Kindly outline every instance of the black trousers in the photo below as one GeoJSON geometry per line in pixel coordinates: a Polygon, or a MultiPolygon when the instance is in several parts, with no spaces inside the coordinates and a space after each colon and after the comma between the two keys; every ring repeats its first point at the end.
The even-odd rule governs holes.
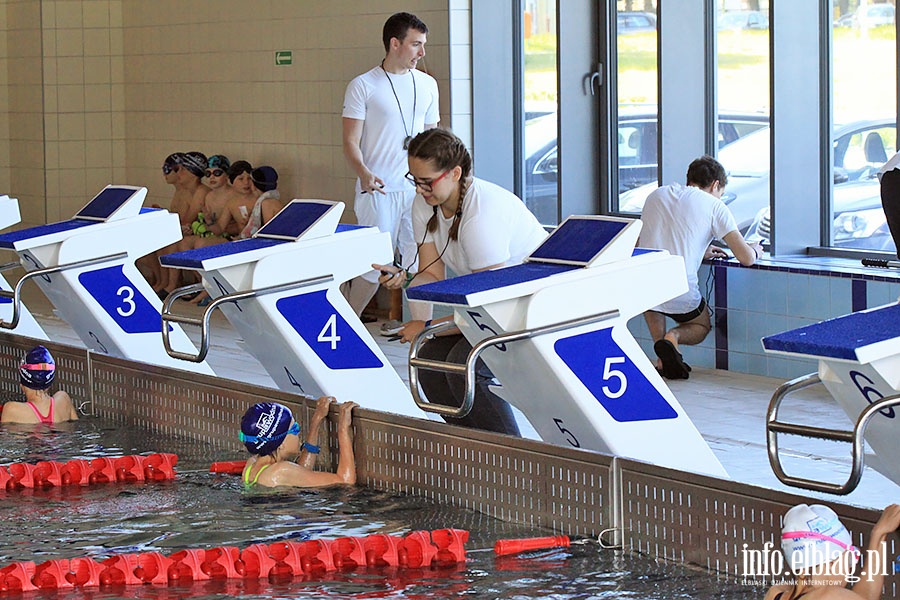
{"type": "MultiPolygon", "coordinates": [[[[519,429],[510,405],[489,390],[488,385],[494,376],[480,358],[476,363],[476,388],[473,407],[470,413],[463,418],[442,417],[447,423],[473,428],[519,436],[519,429]]],[[[422,389],[430,402],[447,406],[461,406],[465,393],[465,378],[461,375],[424,370],[419,371],[419,381],[422,389]]],[[[462,334],[435,337],[425,343],[419,351],[420,358],[463,364],[472,347],[462,334]]]]}
{"type": "Polygon", "coordinates": [[[883,174],[881,181],[881,194],[882,204],[886,218],[892,237],[897,248],[898,258],[900,258],[900,170],[893,169],[883,174]]]}

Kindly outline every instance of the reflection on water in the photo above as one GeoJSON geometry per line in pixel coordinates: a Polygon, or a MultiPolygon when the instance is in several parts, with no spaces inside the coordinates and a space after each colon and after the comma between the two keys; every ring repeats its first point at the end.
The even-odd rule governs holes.
{"type": "Polygon", "coordinates": [[[375,533],[402,534],[419,529],[457,528],[470,530],[468,563],[452,569],[384,569],[325,574],[311,579],[298,577],[287,581],[237,580],[198,583],[187,587],[142,586],[92,588],[61,593],[59,598],[267,598],[445,598],[463,596],[474,598],[702,598],[759,598],[761,590],[717,580],[707,574],[585,543],[563,550],[548,550],[497,558],[489,550],[497,539],[547,535],[546,531],[510,524],[471,511],[435,505],[419,498],[397,496],[362,488],[335,488],[315,491],[281,490],[245,491],[236,476],[206,473],[210,462],[240,458],[213,453],[204,445],[170,437],[125,431],[92,418],[51,430],[41,427],[3,428],[0,458],[4,463],[19,461],[32,462],[156,452],[175,452],[180,456],[176,481],[139,484],[113,484],[6,492],[7,501],[0,504],[0,566],[19,561],[88,556],[100,561],[113,554],[158,551],[168,555],[180,549],[231,545],[243,548],[253,543],[369,535],[375,533]]]}

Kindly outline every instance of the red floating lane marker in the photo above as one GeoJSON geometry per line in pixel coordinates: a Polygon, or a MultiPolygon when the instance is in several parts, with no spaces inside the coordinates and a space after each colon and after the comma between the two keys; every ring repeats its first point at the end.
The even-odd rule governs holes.
{"type": "Polygon", "coordinates": [[[7,484],[7,489],[30,488],[34,487],[33,473],[36,466],[26,463],[13,463],[8,466],[11,479],[7,484]]]}
{"type": "Polygon", "coordinates": [[[17,562],[0,569],[0,592],[16,592],[33,591],[38,589],[32,582],[36,566],[34,562],[17,562]]]}
{"type": "Polygon", "coordinates": [[[59,463],[43,461],[36,463],[33,473],[34,487],[50,487],[62,485],[62,477],[61,466],[59,463]]]}
{"type": "Polygon", "coordinates": [[[350,570],[366,565],[365,549],[360,539],[353,537],[337,538],[329,543],[335,568],[339,570],[350,570]]]}
{"type": "Polygon", "coordinates": [[[220,473],[241,475],[246,464],[246,461],[223,461],[221,462],[214,462],[210,467],[210,473],[220,473]]]}
{"type": "Polygon", "coordinates": [[[569,547],[570,541],[569,536],[553,536],[533,538],[517,539],[498,540],[494,547],[495,554],[499,556],[514,554],[526,551],[558,547],[569,547]]]}
{"type": "Polygon", "coordinates": [[[432,543],[432,537],[429,531],[414,531],[403,538],[398,545],[398,560],[400,566],[410,568],[417,568],[430,566],[432,561],[439,550],[438,546],[432,543]]]}

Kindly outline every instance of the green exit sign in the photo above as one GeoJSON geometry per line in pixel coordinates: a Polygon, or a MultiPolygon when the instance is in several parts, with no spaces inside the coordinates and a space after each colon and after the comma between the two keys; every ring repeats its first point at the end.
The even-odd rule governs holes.
{"type": "Polygon", "coordinates": [[[275,66],[292,65],[292,51],[288,50],[281,51],[275,51],[275,66]]]}

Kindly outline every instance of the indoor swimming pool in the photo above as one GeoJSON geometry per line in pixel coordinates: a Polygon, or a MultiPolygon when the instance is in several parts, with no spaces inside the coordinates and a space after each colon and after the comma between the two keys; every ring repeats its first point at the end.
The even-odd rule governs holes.
{"type": "Polygon", "coordinates": [[[158,551],[166,556],[184,548],[245,547],[251,544],[367,536],[378,533],[402,535],[417,530],[456,528],[470,531],[467,561],[454,567],[421,569],[361,569],[274,581],[263,579],[234,579],[177,585],[108,586],[52,592],[29,592],[25,596],[71,598],[319,598],[325,596],[339,598],[573,598],[699,599],[760,597],[761,590],[737,581],[729,582],[708,573],[616,549],[603,549],[594,539],[573,544],[570,548],[539,550],[509,557],[495,557],[491,549],[496,540],[548,535],[548,530],[508,523],[471,510],[440,505],[425,499],[358,487],[307,491],[285,490],[245,491],[236,476],[212,474],[207,471],[213,461],[239,459],[242,455],[213,449],[205,443],[123,427],[99,418],[87,417],[76,423],[57,425],[52,430],[39,426],[6,426],[0,451],[0,463],[51,461],[171,451],[180,457],[174,482],[116,483],[0,492],[8,499],[0,505],[0,567],[19,561],[43,562],[55,558],[90,557],[98,561],[115,554],[158,551]]]}

